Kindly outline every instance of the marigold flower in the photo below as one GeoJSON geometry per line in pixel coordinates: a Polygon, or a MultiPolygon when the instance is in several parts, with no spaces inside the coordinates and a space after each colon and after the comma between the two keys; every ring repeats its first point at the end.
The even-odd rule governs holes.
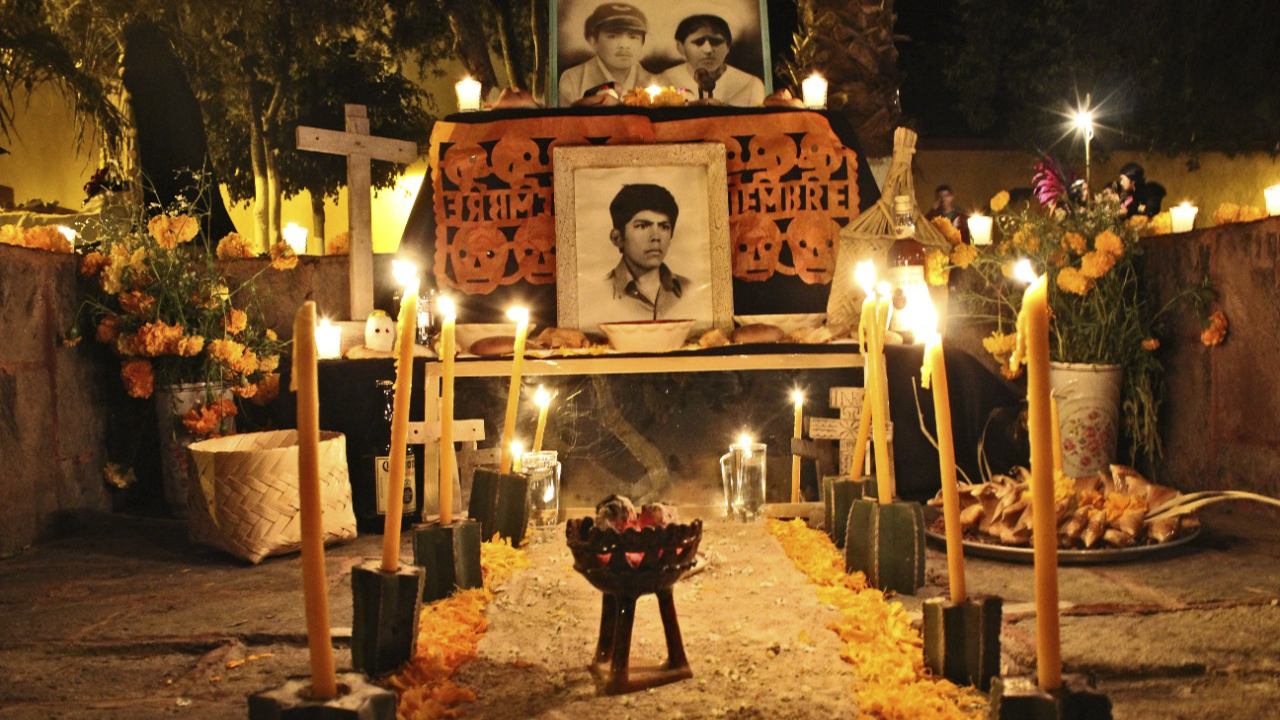
{"type": "Polygon", "coordinates": [[[292,269],[297,265],[298,259],[296,254],[290,246],[282,241],[272,245],[270,251],[270,255],[272,259],[272,267],[281,271],[292,269]]]}
{"type": "Polygon", "coordinates": [[[237,232],[231,232],[220,240],[217,246],[216,254],[219,259],[239,259],[256,257],[256,253],[250,246],[249,242],[237,232]]]}
{"type": "Polygon", "coordinates": [[[1093,251],[1084,255],[1082,259],[1080,273],[1086,277],[1095,279],[1100,278],[1106,274],[1115,264],[1116,260],[1116,256],[1107,252],[1097,251],[1093,251]]]}
{"type": "Polygon", "coordinates": [[[260,359],[258,367],[259,370],[264,373],[270,373],[276,371],[279,365],[280,359],[280,355],[270,355],[260,359]]]}
{"type": "Polygon", "coordinates": [[[961,243],[953,247],[950,257],[951,264],[961,268],[967,268],[978,256],[978,249],[972,245],[961,243]]]}
{"type": "Polygon", "coordinates": [[[224,327],[229,334],[235,335],[241,333],[247,326],[247,315],[244,311],[237,309],[232,309],[224,319],[224,327]]]}
{"type": "Polygon", "coordinates": [[[150,317],[156,303],[155,297],[136,290],[118,294],[117,298],[123,310],[127,313],[141,319],[150,317]]]}
{"type": "Polygon", "coordinates": [[[96,277],[101,271],[109,262],[108,257],[97,251],[93,251],[88,253],[81,258],[80,274],[87,277],[96,277]]]}
{"type": "Polygon", "coordinates": [[[938,286],[946,285],[949,276],[949,272],[946,266],[949,258],[946,254],[936,249],[926,257],[925,277],[928,284],[938,286]]]}
{"type": "Polygon", "coordinates": [[[29,248],[53,252],[72,253],[72,248],[70,241],[56,227],[48,224],[22,229],[22,244],[29,248]]]}
{"type": "Polygon", "coordinates": [[[1096,251],[1110,254],[1116,257],[1122,256],[1125,253],[1123,240],[1111,230],[1106,230],[1099,234],[1094,240],[1094,246],[1096,251]]]}
{"type": "Polygon", "coordinates": [[[12,224],[0,226],[0,244],[5,244],[17,246],[24,246],[22,229],[17,226],[12,224]]]}
{"type": "Polygon", "coordinates": [[[148,222],[148,232],[160,246],[169,249],[173,249],[180,243],[186,243],[193,239],[199,232],[199,225],[196,219],[186,215],[171,216],[162,214],[152,217],[148,222]]]}
{"type": "Polygon", "coordinates": [[[129,396],[142,399],[148,398],[152,395],[154,387],[154,373],[150,362],[145,360],[130,360],[123,363],[121,367],[121,376],[124,382],[126,391],[129,396]]]}
{"type": "Polygon", "coordinates": [[[1153,352],[1159,348],[1161,344],[1158,338],[1151,337],[1143,340],[1141,344],[1143,349],[1149,352],[1153,352]]]}
{"type": "Polygon", "coordinates": [[[324,251],[325,255],[348,255],[350,246],[349,239],[350,235],[349,232],[344,232],[325,240],[324,247],[324,251]]]}
{"type": "Polygon", "coordinates": [[[1015,233],[1012,239],[1012,243],[1018,247],[1024,248],[1029,252],[1035,252],[1039,249],[1040,243],[1040,238],[1034,233],[1034,229],[1029,225],[1024,225],[1023,228],[1015,233]]]}
{"type": "Polygon", "coordinates": [[[962,240],[962,236],[960,232],[946,217],[940,216],[936,216],[929,221],[952,245],[959,244],[962,240]]]}
{"type": "Polygon", "coordinates": [[[205,343],[205,337],[196,335],[188,335],[180,338],[177,343],[176,354],[186,357],[191,357],[197,355],[203,350],[205,343]]]}
{"type": "Polygon", "coordinates": [[[231,393],[239,397],[246,399],[253,398],[257,390],[256,384],[246,383],[242,385],[233,385],[229,388],[231,393]]]}
{"type": "Polygon", "coordinates": [[[1083,296],[1087,294],[1093,287],[1093,281],[1074,267],[1069,266],[1059,271],[1057,278],[1057,285],[1061,290],[1083,296]]]}
{"type": "Polygon", "coordinates": [[[252,399],[255,404],[260,406],[265,405],[278,396],[280,389],[280,374],[273,372],[265,372],[262,378],[257,384],[257,390],[252,399]]]}
{"type": "Polygon", "coordinates": [[[236,374],[247,375],[257,370],[259,364],[256,354],[241,344],[233,340],[217,339],[208,343],[208,349],[211,356],[218,360],[227,368],[236,374]]]}
{"type": "Polygon", "coordinates": [[[672,87],[665,87],[656,96],[652,98],[651,107],[679,107],[687,105],[687,99],[679,89],[672,87]]]}
{"type": "Polygon", "coordinates": [[[1207,347],[1212,347],[1221,344],[1225,340],[1229,327],[1229,323],[1225,313],[1221,310],[1215,310],[1208,319],[1206,328],[1202,331],[1201,338],[1201,342],[1207,347]]]}
{"type": "Polygon", "coordinates": [[[1164,211],[1152,217],[1148,225],[1149,232],[1153,235],[1164,235],[1172,233],[1172,219],[1170,211],[1164,211]]]}
{"type": "Polygon", "coordinates": [[[95,330],[95,340],[100,343],[108,343],[112,342],[120,335],[121,321],[119,317],[115,315],[108,315],[100,320],[95,330]]]}
{"type": "Polygon", "coordinates": [[[267,329],[265,332],[266,337],[270,340],[275,341],[278,339],[277,333],[271,329],[267,329]]]}
{"type": "Polygon", "coordinates": [[[157,320],[143,325],[135,334],[133,338],[133,344],[135,351],[139,354],[147,356],[175,355],[179,354],[179,342],[183,333],[183,328],[180,324],[171,326],[162,321],[157,320]]]}
{"type": "Polygon", "coordinates": [[[194,435],[204,437],[212,437],[217,435],[222,428],[224,420],[235,416],[237,412],[234,402],[224,397],[199,406],[188,411],[183,417],[183,423],[187,430],[194,435]]]}
{"type": "Polygon", "coordinates": [[[989,204],[992,211],[997,213],[1003,210],[1008,204],[1010,200],[1010,194],[1006,191],[1002,190],[992,197],[989,204]]]}
{"type": "Polygon", "coordinates": [[[1127,221],[1127,226],[1139,232],[1142,232],[1146,230],[1151,219],[1144,215],[1139,214],[1130,217],[1127,221]]]}
{"type": "Polygon", "coordinates": [[[1063,248],[1077,255],[1083,255],[1087,250],[1087,240],[1082,236],[1077,233],[1069,232],[1063,236],[1061,243],[1063,248]]]}

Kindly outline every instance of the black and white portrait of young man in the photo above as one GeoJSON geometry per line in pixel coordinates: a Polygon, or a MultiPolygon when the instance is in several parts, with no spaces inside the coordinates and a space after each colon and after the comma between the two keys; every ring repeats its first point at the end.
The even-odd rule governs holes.
{"type": "Polygon", "coordinates": [[[695,327],[711,327],[712,317],[709,216],[706,168],[695,166],[655,166],[628,168],[579,168],[575,176],[578,262],[577,273],[579,327],[591,333],[603,322],[691,319],[697,321],[695,327]]]}

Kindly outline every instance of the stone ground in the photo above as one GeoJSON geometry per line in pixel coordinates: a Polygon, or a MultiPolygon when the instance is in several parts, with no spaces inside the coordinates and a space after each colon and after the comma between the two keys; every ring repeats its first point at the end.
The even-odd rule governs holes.
{"type": "MultiPolygon", "coordinates": [[[[188,543],[182,523],[120,516],[85,517],[79,535],[38,546],[0,562],[0,718],[245,718],[245,695],[307,671],[298,557],[286,555],[251,567],[188,543]]],[[[807,589],[792,589],[799,577],[761,527],[711,523],[707,531],[708,568],[682,582],[675,598],[695,679],[631,697],[596,699],[584,667],[594,640],[599,596],[571,570],[558,538],[529,547],[536,566],[517,575],[489,611],[492,624],[479,661],[461,673],[482,695],[467,717],[564,717],[601,710],[620,718],[650,716],[664,698],[662,717],[776,717],[852,716],[851,671],[836,659],[835,637],[821,629],[830,616],[807,589]],[[810,651],[795,641],[802,629],[816,642],[810,651]],[[484,693],[485,686],[523,688],[519,693],[484,693]]],[[[1204,516],[1206,530],[1185,552],[1150,562],[1063,568],[1061,575],[1063,657],[1067,670],[1095,672],[1121,720],[1275,717],[1280,701],[1280,524],[1275,516],[1240,507],[1210,509],[1204,516]]],[[[1035,656],[1030,567],[971,557],[967,579],[972,592],[998,592],[1007,602],[1003,642],[1007,672],[1028,672],[1035,656]]],[[[378,552],[378,537],[369,536],[329,550],[328,567],[334,625],[350,622],[349,568],[378,552]]],[[[650,599],[638,606],[636,656],[661,654],[656,607],[650,599]]],[[[945,559],[931,548],[929,583],[920,596],[901,598],[915,612],[923,599],[945,591],[945,559]]],[[[338,667],[349,665],[348,628],[335,628],[338,667]]]]}

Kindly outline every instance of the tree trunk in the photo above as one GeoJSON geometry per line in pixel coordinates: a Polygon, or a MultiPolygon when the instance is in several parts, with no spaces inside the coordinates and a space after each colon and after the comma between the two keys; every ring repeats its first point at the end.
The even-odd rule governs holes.
{"type": "Polygon", "coordinates": [[[500,35],[499,34],[505,69],[511,87],[517,89],[527,89],[527,84],[519,53],[519,45],[515,35],[515,29],[512,15],[514,11],[509,8],[507,2],[501,2],[491,6],[497,18],[500,35]]]}
{"type": "Polygon", "coordinates": [[[549,46],[546,41],[549,36],[548,14],[549,10],[547,0],[531,0],[531,23],[533,35],[533,60],[534,64],[531,82],[531,91],[535,98],[545,104],[550,105],[546,97],[549,57],[549,46]]]}
{"type": "Polygon", "coordinates": [[[270,210],[269,219],[270,243],[274,244],[282,241],[282,212],[283,194],[278,162],[277,151],[269,146],[265,148],[267,164],[267,189],[270,210]]]}
{"type": "Polygon", "coordinates": [[[270,202],[268,190],[267,161],[260,115],[251,108],[250,137],[251,163],[254,176],[254,190],[253,215],[256,247],[261,251],[270,250],[270,202]]]}
{"type": "Polygon", "coordinates": [[[324,196],[314,191],[309,191],[311,203],[312,217],[312,236],[315,240],[314,248],[323,254],[326,235],[325,224],[326,219],[325,215],[324,196]]]}
{"type": "Polygon", "coordinates": [[[484,30],[483,16],[474,0],[437,0],[449,20],[454,37],[454,53],[472,77],[487,88],[498,87],[497,77],[488,53],[488,39],[484,30]]]}

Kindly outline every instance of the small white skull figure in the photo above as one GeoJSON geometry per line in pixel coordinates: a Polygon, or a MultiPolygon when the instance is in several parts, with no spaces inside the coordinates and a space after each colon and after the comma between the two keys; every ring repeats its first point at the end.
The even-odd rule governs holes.
{"type": "Polygon", "coordinates": [[[378,310],[371,312],[366,322],[365,333],[365,346],[369,349],[382,352],[392,352],[394,344],[395,332],[395,324],[385,311],[378,310]]]}

